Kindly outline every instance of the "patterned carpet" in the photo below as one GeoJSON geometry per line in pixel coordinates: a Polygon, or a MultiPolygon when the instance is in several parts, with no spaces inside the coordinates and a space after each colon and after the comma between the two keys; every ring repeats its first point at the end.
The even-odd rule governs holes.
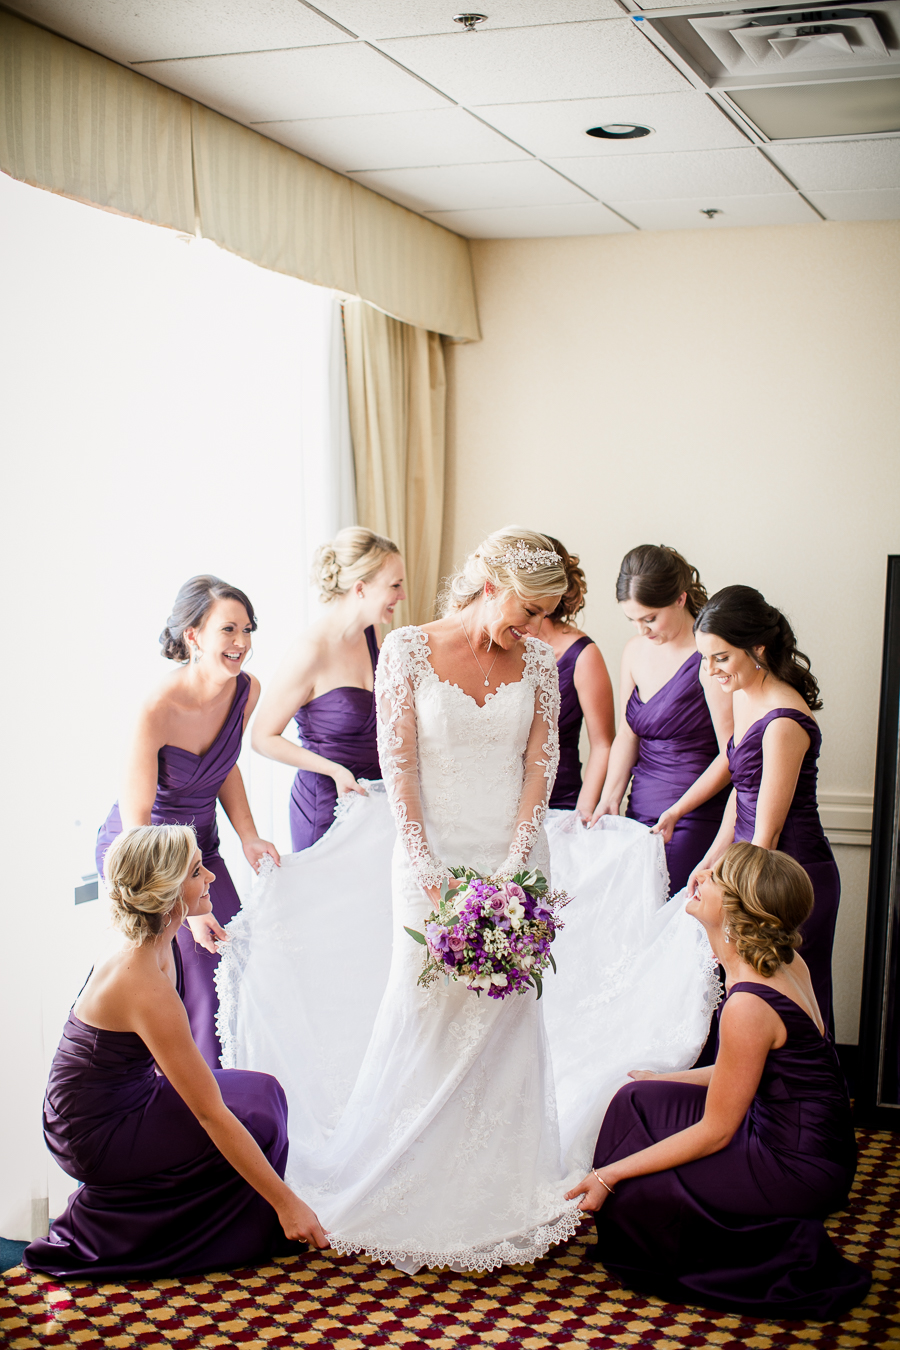
{"type": "Polygon", "coordinates": [[[66,1284],[16,1268],[0,1278],[0,1345],[16,1350],[44,1347],[164,1347],[257,1350],[309,1345],[346,1349],[392,1345],[447,1350],[461,1346],[512,1346],[530,1350],[564,1346],[647,1347],[662,1350],[712,1346],[719,1350],[779,1350],[783,1347],[814,1346],[819,1350],[871,1347],[900,1350],[900,1135],[860,1131],[860,1167],[848,1210],[829,1220],[830,1231],[845,1254],[871,1268],[875,1281],[866,1302],[839,1323],[778,1323],[746,1319],[629,1295],[585,1258],[585,1232],[535,1265],[470,1277],[424,1272],[412,1277],[365,1260],[322,1254],[185,1282],[162,1280],[99,1285],[66,1284]]]}

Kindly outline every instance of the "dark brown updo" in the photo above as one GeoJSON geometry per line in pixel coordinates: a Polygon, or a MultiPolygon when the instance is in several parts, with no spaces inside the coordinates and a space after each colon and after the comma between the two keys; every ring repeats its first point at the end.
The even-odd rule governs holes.
{"type": "Polygon", "coordinates": [[[567,588],[558,605],[549,618],[551,622],[563,624],[571,623],[579,612],[584,608],[587,591],[586,575],[579,565],[580,560],[579,555],[571,555],[559,540],[548,534],[544,534],[552,549],[560,556],[567,580],[567,588]]]}
{"type": "Polygon", "coordinates": [[[163,656],[169,659],[186,662],[189,658],[188,647],[183,635],[186,629],[200,627],[215,601],[222,599],[232,599],[243,605],[248,615],[251,631],[256,631],[257,623],[251,602],[243,591],[212,575],[200,575],[192,578],[182,585],[176,597],[173,609],[159,638],[163,656]]]}
{"type": "Polygon", "coordinates": [[[804,868],[789,855],[745,842],[730,845],[713,871],[712,880],[722,888],[724,917],[730,941],[734,942],[737,954],[765,978],[773,976],[782,965],[790,964],[801,941],[799,930],[812,911],[814,900],[813,886],[804,868]]]}
{"type": "Polygon", "coordinates": [[[736,585],[719,590],[704,606],[696,618],[694,632],[709,633],[742,650],[768,672],[797,690],[812,711],[822,708],[818,682],[811,673],[809,658],[798,649],[793,629],[785,616],[777,609],[767,603],[760,592],[751,587],[736,585]],[[755,648],[763,648],[762,655],[756,656],[755,648]]]}
{"type": "Polygon", "coordinates": [[[617,602],[632,600],[649,607],[660,608],[675,604],[681,594],[686,593],[686,607],[691,616],[695,618],[707,600],[707,593],[700,580],[698,571],[679,553],[669,546],[642,545],[631,550],[622,561],[616,585],[617,602]]]}

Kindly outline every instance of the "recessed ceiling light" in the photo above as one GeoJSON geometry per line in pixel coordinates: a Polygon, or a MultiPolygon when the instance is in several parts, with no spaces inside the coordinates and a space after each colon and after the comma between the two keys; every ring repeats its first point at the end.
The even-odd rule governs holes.
{"type": "Polygon", "coordinates": [[[653,128],[638,124],[609,124],[588,129],[586,134],[596,138],[613,140],[636,139],[652,134],[653,128]]]}

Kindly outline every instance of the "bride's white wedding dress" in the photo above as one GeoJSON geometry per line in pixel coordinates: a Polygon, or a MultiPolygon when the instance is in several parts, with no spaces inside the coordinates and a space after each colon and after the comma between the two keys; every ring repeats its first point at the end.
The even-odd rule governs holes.
{"type": "Polygon", "coordinates": [[[543,823],[557,758],[557,677],[551,649],[527,638],[521,682],[504,685],[482,705],[434,673],[425,632],[409,627],[388,635],[378,663],[379,749],[385,780],[343,807],[333,828],[310,849],[270,867],[231,926],[218,973],[223,1064],[274,1073],[288,1095],[290,1147],[287,1180],[316,1210],[337,1251],[362,1251],[411,1272],[424,1265],[476,1270],[534,1260],[575,1231],[583,1217],[563,1194],[587,1170],[606,1104],[631,1067],[687,1068],[704,1042],[714,999],[714,969],[703,931],[677,901],[667,905],[662,841],[635,822],[617,819],[588,832],[564,812],[543,823]],[[467,864],[492,875],[527,863],[551,873],[553,883],[577,895],[554,947],[560,974],[547,976],[542,1002],[531,992],[496,1001],[450,981],[417,987],[423,950],[403,929],[421,929],[432,906],[422,887],[446,881],[448,866],[467,864]]]}

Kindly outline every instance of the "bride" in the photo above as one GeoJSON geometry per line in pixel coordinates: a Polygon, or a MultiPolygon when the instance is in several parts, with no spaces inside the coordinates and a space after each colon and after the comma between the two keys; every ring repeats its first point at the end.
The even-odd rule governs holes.
{"type": "Polygon", "coordinates": [[[709,951],[698,925],[676,904],[665,906],[666,881],[660,841],[635,822],[615,819],[588,833],[566,812],[552,826],[556,886],[577,880],[580,899],[563,912],[568,926],[554,946],[561,974],[547,981],[547,1029],[534,991],[494,1000],[453,981],[418,987],[423,951],[404,930],[421,929],[455,865],[495,876],[510,876],[526,865],[550,873],[551,851],[544,820],[558,760],[558,685],[553,651],[534,636],[566,586],[561,560],[539,533],[509,528],[490,535],[449,584],[445,617],[432,624],[393,631],[383,643],[376,681],[379,748],[385,791],[349,802],[341,820],[309,851],[281,861],[232,925],[219,977],[224,1064],[264,1069],[278,1077],[288,1094],[291,1147],[286,1179],[313,1204],[337,1251],[364,1252],[410,1272],[424,1265],[476,1270],[535,1260],[577,1230],[582,1215],[563,1197],[590,1157],[606,1104],[630,1067],[688,1068],[705,1039],[712,1004],[709,951]]]}

